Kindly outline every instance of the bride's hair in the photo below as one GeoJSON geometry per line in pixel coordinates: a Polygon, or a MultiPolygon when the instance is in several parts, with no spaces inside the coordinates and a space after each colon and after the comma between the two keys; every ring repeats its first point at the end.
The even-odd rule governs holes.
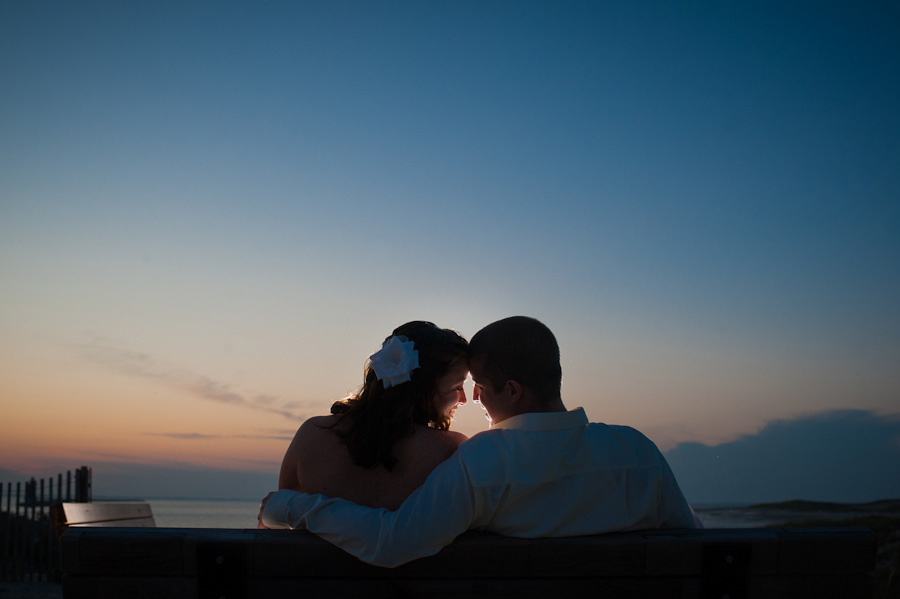
{"type": "Polygon", "coordinates": [[[438,411],[433,403],[439,379],[448,373],[456,361],[468,359],[468,342],[455,331],[439,328],[431,322],[415,321],[402,325],[393,331],[392,335],[403,335],[413,342],[418,354],[419,367],[412,371],[410,381],[385,389],[368,361],[365,366],[364,383],[358,392],[333,404],[330,413],[344,415],[340,424],[333,429],[346,445],[355,464],[368,469],[382,463],[390,472],[398,461],[392,451],[395,443],[413,433],[415,424],[446,430],[450,425],[449,419],[438,411]]]}

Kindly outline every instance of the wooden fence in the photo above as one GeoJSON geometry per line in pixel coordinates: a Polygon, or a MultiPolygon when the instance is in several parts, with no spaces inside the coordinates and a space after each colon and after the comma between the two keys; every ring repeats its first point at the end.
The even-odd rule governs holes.
{"type": "Polygon", "coordinates": [[[44,479],[4,483],[0,483],[0,566],[0,581],[58,581],[60,577],[59,550],[58,543],[50,522],[49,505],[61,502],[92,502],[92,472],[90,468],[83,466],[77,470],[44,479]]]}

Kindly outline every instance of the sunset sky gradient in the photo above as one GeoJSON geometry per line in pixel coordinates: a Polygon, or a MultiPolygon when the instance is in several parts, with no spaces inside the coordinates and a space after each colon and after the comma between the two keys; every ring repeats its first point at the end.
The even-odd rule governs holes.
{"type": "MultiPolygon", "coordinates": [[[[867,500],[900,493],[900,74],[900,11],[895,3],[473,2],[57,2],[9,0],[0,8],[0,474],[31,476],[91,464],[102,492],[104,469],[211,469],[272,477],[297,426],[361,384],[364,361],[395,326],[418,318],[471,335],[487,323],[516,313],[535,316],[553,329],[562,347],[565,404],[585,407],[592,420],[635,426],[677,457],[743,443],[750,464],[776,430],[848,417],[862,432],[845,440],[856,448],[870,426],[886,432],[863,461],[887,465],[858,480],[818,480],[786,490],[783,471],[754,485],[761,499],[867,500]]],[[[787,435],[781,456],[809,455],[809,464],[759,458],[767,467],[829,472],[821,447],[840,446],[841,425],[828,434],[787,435]]],[[[723,501],[697,457],[674,467],[690,500],[723,501]]],[[[471,435],[486,427],[479,406],[460,409],[457,429],[471,435]]],[[[257,497],[267,483],[246,488],[235,475],[235,496],[257,497]]],[[[847,472],[870,472],[850,461],[847,472]]]]}

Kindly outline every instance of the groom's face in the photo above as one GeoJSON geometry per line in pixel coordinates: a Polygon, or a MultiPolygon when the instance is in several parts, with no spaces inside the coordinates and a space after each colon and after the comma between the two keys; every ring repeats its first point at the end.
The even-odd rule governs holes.
{"type": "Polygon", "coordinates": [[[486,377],[482,362],[480,360],[472,359],[469,365],[469,371],[474,382],[473,399],[480,402],[487,412],[490,418],[492,423],[497,423],[508,417],[508,407],[504,401],[504,395],[495,391],[491,381],[486,377]]]}

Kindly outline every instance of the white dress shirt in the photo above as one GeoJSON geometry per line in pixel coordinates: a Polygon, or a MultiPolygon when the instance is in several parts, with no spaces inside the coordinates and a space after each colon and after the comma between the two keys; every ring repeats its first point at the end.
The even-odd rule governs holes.
{"type": "Polygon", "coordinates": [[[654,528],[695,528],[698,524],[690,507],[683,496],[666,461],[655,445],[635,428],[589,423],[582,408],[565,412],[529,413],[512,417],[462,443],[454,455],[437,467],[421,487],[411,494],[397,511],[364,507],[345,500],[284,490],[275,493],[264,508],[263,523],[272,528],[305,528],[370,564],[393,567],[437,552],[469,528],[517,537],[560,537],[654,528]]]}

